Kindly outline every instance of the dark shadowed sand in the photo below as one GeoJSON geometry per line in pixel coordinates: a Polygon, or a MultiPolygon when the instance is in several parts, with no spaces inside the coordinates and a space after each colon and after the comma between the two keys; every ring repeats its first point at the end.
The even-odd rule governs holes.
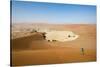
{"type": "Polygon", "coordinates": [[[36,33],[32,34],[29,36],[13,39],[11,39],[12,59],[12,65],[18,66],[27,65],[35,65],[46,64],[63,63],[81,62],[83,62],[88,61],[86,62],[92,61],[96,61],[96,25],[91,25],[93,24],[88,25],[88,24],[86,25],[64,25],[58,26],[58,25],[53,27],[54,29],[63,30],[68,30],[73,31],[77,34],[80,35],[79,38],[73,41],[65,42],[49,42],[43,39],[42,34],[40,33],[36,33]],[[84,48],[84,56],[82,53],[81,48],[84,48]]]}

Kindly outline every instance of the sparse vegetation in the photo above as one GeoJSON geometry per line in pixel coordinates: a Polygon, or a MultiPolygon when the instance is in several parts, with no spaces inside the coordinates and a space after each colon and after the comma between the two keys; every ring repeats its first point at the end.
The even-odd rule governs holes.
{"type": "Polygon", "coordinates": [[[32,30],[30,33],[33,33],[38,31],[34,29],[33,29],[32,30]]]}

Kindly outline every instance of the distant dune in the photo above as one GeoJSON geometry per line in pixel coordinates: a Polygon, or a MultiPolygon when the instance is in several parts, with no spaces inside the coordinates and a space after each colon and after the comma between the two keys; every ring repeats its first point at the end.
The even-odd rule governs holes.
{"type": "MultiPolygon", "coordinates": [[[[42,24],[34,25],[30,26],[31,24],[28,26],[26,26],[27,28],[30,27],[29,29],[30,29],[35,26],[39,26],[39,28],[40,30],[43,26],[43,29],[46,28],[54,30],[67,30],[72,31],[81,36],[77,39],[73,41],[65,42],[49,42],[43,39],[43,37],[41,33],[42,32],[38,32],[30,33],[29,35],[12,39],[11,40],[12,57],[12,65],[18,66],[19,65],[34,65],[47,64],[62,63],[83,62],[88,61],[86,62],[91,61],[96,61],[96,25],[94,24],[77,24],[63,25],[65,24],[60,25],[47,24],[40,25],[42,24]],[[81,48],[84,48],[84,56],[82,53],[81,48]]],[[[24,28],[22,25],[20,28],[24,28]]],[[[13,31],[15,30],[17,29],[13,29],[13,31]]]]}

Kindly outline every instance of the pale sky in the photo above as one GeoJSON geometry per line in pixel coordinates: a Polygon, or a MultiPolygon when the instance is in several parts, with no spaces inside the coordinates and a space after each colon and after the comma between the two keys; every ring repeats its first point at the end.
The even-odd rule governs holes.
{"type": "Polygon", "coordinates": [[[31,22],[35,23],[33,22],[37,23],[36,22],[42,23],[40,22],[44,23],[42,22],[47,23],[57,23],[55,24],[59,23],[59,24],[61,23],[66,24],[64,23],[69,24],[95,24],[96,22],[96,6],[88,5],[82,5],[66,4],[49,3],[35,2],[17,1],[13,1],[12,4],[12,19],[14,24],[14,22],[19,23],[23,22],[28,23],[33,23],[31,22]]]}

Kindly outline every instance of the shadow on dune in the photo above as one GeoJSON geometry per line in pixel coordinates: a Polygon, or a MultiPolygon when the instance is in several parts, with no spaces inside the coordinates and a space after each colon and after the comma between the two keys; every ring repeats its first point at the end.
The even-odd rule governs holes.
{"type": "Polygon", "coordinates": [[[11,39],[11,48],[14,50],[23,50],[30,49],[30,47],[32,44],[35,46],[39,44],[38,42],[36,44],[36,41],[39,41],[40,41],[40,42],[44,40],[42,34],[38,33],[36,34],[35,34],[28,36],[14,39],[11,39]],[[33,43],[33,42],[34,42],[35,43],[33,43]]]}

